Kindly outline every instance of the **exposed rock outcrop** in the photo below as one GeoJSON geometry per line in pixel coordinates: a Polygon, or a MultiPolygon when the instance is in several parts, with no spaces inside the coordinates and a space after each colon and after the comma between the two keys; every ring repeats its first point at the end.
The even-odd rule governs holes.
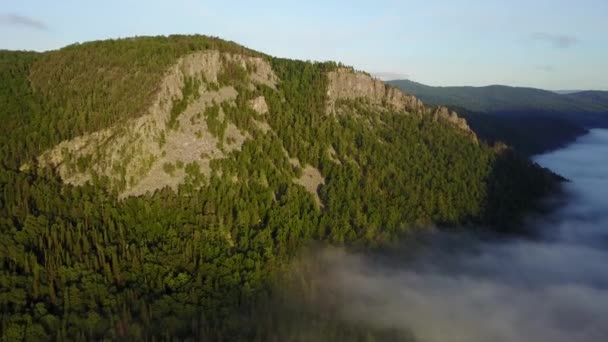
{"type": "Polygon", "coordinates": [[[459,117],[455,112],[450,112],[446,107],[440,107],[433,109],[425,106],[424,103],[415,97],[404,93],[400,90],[368,75],[364,73],[355,71],[347,68],[340,68],[328,74],[328,88],[327,92],[328,100],[327,110],[329,114],[336,114],[336,105],[339,100],[351,100],[364,99],[375,105],[388,108],[395,111],[403,111],[409,113],[420,113],[431,115],[437,120],[442,120],[458,128],[476,140],[475,134],[468,125],[465,119],[459,117]]]}
{"type": "Polygon", "coordinates": [[[337,100],[352,100],[362,98],[368,99],[373,103],[378,105],[389,106],[391,109],[399,111],[404,110],[410,112],[418,112],[424,110],[424,104],[419,100],[413,96],[407,95],[379,80],[373,78],[365,73],[355,72],[350,69],[345,68],[341,68],[328,74],[329,81],[327,94],[329,100],[328,111],[333,112],[337,100]]]}
{"type": "MultiPolygon", "coordinates": [[[[300,178],[294,179],[294,182],[301,185],[313,196],[318,207],[323,207],[323,204],[318,194],[318,187],[325,183],[325,180],[319,170],[307,164],[302,170],[302,174],[300,178]]],[[[298,163],[299,166],[299,160],[298,163]]]]}
{"type": "MultiPolygon", "coordinates": [[[[64,182],[79,186],[92,181],[99,181],[122,197],[137,196],[167,187],[175,190],[187,180],[200,176],[204,179],[212,174],[211,161],[218,159],[227,158],[232,151],[240,150],[244,142],[251,138],[251,134],[240,130],[232,122],[228,122],[222,106],[235,106],[238,93],[235,88],[227,84],[220,85],[223,71],[236,65],[246,71],[245,86],[254,91],[260,84],[275,90],[279,80],[266,59],[209,51],[190,54],[181,58],[166,71],[151,106],[138,118],[127,121],[121,125],[65,141],[38,157],[38,166],[55,168],[64,182]],[[220,109],[213,121],[208,121],[207,110],[218,105],[220,109]],[[195,84],[194,94],[184,94],[187,84],[195,84]],[[186,102],[185,107],[176,112],[174,108],[179,101],[186,102]],[[207,125],[223,126],[221,134],[207,125]]],[[[436,120],[441,120],[465,132],[475,139],[465,120],[443,107],[429,109],[418,99],[365,74],[344,67],[328,73],[327,113],[334,116],[342,100],[361,100],[381,112],[392,111],[430,115],[436,120]]],[[[257,114],[253,120],[254,128],[264,134],[275,134],[264,117],[270,112],[265,96],[258,96],[247,101],[248,107],[257,114]]],[[[302,177],[293,179],[314,196],[318,205],[323,206],[316,190],[325,181],[318,169],[307,165],[303,170],[302,177]]],[[[341,160],[332,146],[328,151],[330,159],[340,166],[341,160]]],[[[368,125],[382,122],[380,117],[376,122],[364,117],[368,125]]],[[[293,158],[289,161],[296,167],[301,167],[298,160],[293,158]]],[[[357,110],[351,108],[350,113],[357,116],[357,110]]]]}
{"type": "Polygon", "coordinates": [[[455,126],[464,131],[472,131],[464,118],[460,118],[456,112],[452,111],[445,107],[441,106],[436,108],[433,114],[433,118],[436,120],[443,120],[450,123],[455,126]]]}
{"type": "Polygon", "coordinates": [[[260,96],[256,98],[249,101],[249,105],[253,110],[259,114],[264,114],[268,113],[269,109],[265,99],[264,96],[260,96]]]}
{"type": "MultiPolygon", "coordinates": [[[[218,77],[227,63],[236,63],[247,71],[251,87],[261,84],[275,89],[278,79],[265,59],[229,54],[222,54],[217,51],[205,51],[191,54],[179,59],[176,64],[168,69],[160,84],[155,99],[144,115],[115,127],[65,141],[40,156],[38,162],[41,167],[54,167],[66,183],[80,185],[95,179],[105,179],[108,187],[118,192],[121,197],[142,195],[168,186],[174,190],[185,181],[187,174],[186,166],[190,166],[189,171],[195,170],[208,177],[211,172],[210,164],[212,160],[226,157],[231,151],[239,150],[249,134],[241,131],[232,123],[227,124],[222,138],[211,133],[206,123],[205,110],[211,106],[224,104],[233,105],[239,93],[231,86],[218,87],[218,77]],[[183,90],[187,80],[195,80],[199,86],[197,91],[183,111],[175,118],[176,113],[171,113],[175,102],[184,99],[183,90]]],[[[269,110],[262,96],[252,101],[253,109],[262,114],[269,110]]],[[[267,123],[258,118],[262,131],[268,131],[267,123]]],[[[223,111],[217,120],[224,121],[223,111]]]]}

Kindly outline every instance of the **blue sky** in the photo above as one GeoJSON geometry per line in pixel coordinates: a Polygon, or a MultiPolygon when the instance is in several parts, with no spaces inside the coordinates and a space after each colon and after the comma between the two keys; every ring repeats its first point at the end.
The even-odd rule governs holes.
{"type": "Polygon", "coordinates": [[[137,1],[131,0],[78,1],[74,0],[3,0],[0,4],[0,49],[53,50],[74,42],[139,35],[197,33],[218,36],[276,56],[310,60],[336,60],[387,78],[406,78],[432,85],[474,85],[503,84],[551,89],[608,89],[608,0],[524,0],[472,0],[362,1],[358,0],[342,1],[321,0],[294,1],[258,0],[254,1],[160,0],[137,1]]]}

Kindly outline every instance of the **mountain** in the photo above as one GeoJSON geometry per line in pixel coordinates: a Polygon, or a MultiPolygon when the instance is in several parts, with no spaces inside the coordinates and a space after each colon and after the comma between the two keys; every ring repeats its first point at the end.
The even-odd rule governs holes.
{"type": "Polygon", "coordinates": [[[537,154],[561,147],[587,132],[589,128],[608,127],[608,92],[598,91],[584,91],[564,94],[532,88],[523,88],[494,85],[485,87],[433,87],[407,80],[395,80],[388,83],[418,97],[423,101],[430,104],[447,106],[457,110],[465,117],[475,132],[488,142],[503,141],[515,147],[515,149],[527,155],[537,154]]]}
{"type": "Polygon", "coordinates": [[[556,90],[552,91],[555,92],[555,93],[564,95],[565,94],[569,94],[584,91],[582,90],[556,90]]]}
{"type": "MultiPolygon", "coordinates": [[[[421,101],[367,75],[336,63],[315,63],[277,58],[216,38],[201,36],[137,37],[84,43],[45,53],[0,51],[0,273],[2,340],[195,339],[227,340],[276,339],[272,325],[257,308],[301,249],[314,241],[360,248],[379,247],[411,232],[436,227],[466,226],[512,231],[524,212],[536,208],[540,198],[559,188],[559,177],[500,146],[491,146],[479,141],[464,119],[444,107],[427,107],[421,101]]],[[[357,337],[369,336],[353,328],[357,337]]]]}
{"type": "Polygon", "coordinates": [[[567,94],[566,93],[566,97],[570,99],[574,102],[578,102],[579,101],[597,105],[599,107],[605,108],[608,104],[608,91],[581,91],[567,94]]]}
{"type": "Polygon", "coordinates": [[[600,100],[608,98],[608,92],[597,91],[579,92],[567,94],[558,94],[554,92],[533,88],[513,87],[497,85],[482,87],[433,87],[407,80],[395,80],[388,83],[416,96],[426,103],[438,105],[447,104],[465,108],[475,112],[505,112],[532,111],[556,113],[608,113],[608,102],[600,100]]]}

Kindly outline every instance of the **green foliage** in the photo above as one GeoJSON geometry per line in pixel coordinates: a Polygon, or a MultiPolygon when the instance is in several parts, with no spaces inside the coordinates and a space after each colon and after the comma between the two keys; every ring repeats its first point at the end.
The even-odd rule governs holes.
{"type": "Polygon", "coordinates": [[[202,173],[200,169],[200,165],[195,162],[193,162],[186,165],[185,166],[184,170],[186,174],[186,184],[189,184],[195,187],[198,187],[202,185],[205,181],[205,177],[202,173]]]}
{"type": "Polygon", "coordinates": [[[172,100],[172,108],[170,112],[170,116],[166,126],[170,129],[177,129],[179,125],[178,116],[183,113],[191,102],[198,99],[200,96],[199,90],[200,86],[200,81],[191,77],[185,79],[184,84],[182,91],[182,98],[177,98],[172,100]]]}
{"type": "MultiPolygon", "coordinates": [[[[256,54],[232,44],[203,37],[137,38],[84,44],[44,54],[0,52],[0,96],[1,140],[0,195],[0,330],[3,340],[105,340],[272,340],[259,329],[273,329],[272,320],[264,321],[264,299],[276,278],[300,249],[315,240],[351,246],[379,246],[418,226],[430,223],[453,225],[485,223],[504,226],[554,186],[554,178],[528,162],[475,143],[450,126],[418,114],[393,113],[356,102],[342,101],[340,107],[357,115],[328,116],[324,111],[327,100],[327,73],[338,66],[333,63],[311,63],[279,59],[269,59],[281,81],[275,89],[265,86],[247,89],[242,66],[228,63],[219,83],[234,86],[240,94],[234,103],[208,107],[204,114],[210,132],[223,142],[228,121],[252,136],[239,149],[226,154],[226,158],[210,161],[211,175],[205,178],[198,163],[164,163],[163,170],[171,175],[183,168],[187,178],[175,194],[170,188],[143,197],[120,199],[102,189],[107,179],[95,179],[92,186],[74,187],[65,185],[49,170],[16,171],[22,163],[63,139],[121,122],[146,106],[165,67],[187,52],[212,48],[248,54],[256,54]],[[326,181],[319,191],[324,208],[317,207],[311,194],[292,181],[303,171],[290,165],[289,158],[298,158],[301,164],[319,168],[326,181]],[[263,94],[271,111],[263,117],[273,130],[261,135],[255,128],[248,100],[263,94]],[[220,107],[226,116],[220,121],[220,107]],[[330,159],[329,149],[336,151],[330,159]]],[[[199,83],[188,79],[181,98],[174,101],[169,124],[175,128],[181,114],[198,93],[199,83]]],[[[364,332],[332,321],[322,326],[333,335],[363,340],[364,332]]],[[[70,161],[78,171],[90,168],[89,156],[70,161]]],[[[125,175],[125,166],[117,165],[115,173],[125,175]]],[[[158,142],[164,146],[164,132],[158,142]]]]}
{"type": "Polygon", "coordinates": [[[248,78],[248,73],[246,68],[236,61],[226,59],[226,57],[222,58],[223,63],[223,67],[218,76],[218,80],[219,86],[230,86],[228,85],[236,86],[241,85],[247,82],[248,78]]]}
{"type": "Polygon", "coordinates": [[[225,119],[221,121],[219,120],[220,110],[220,106],[216,105],[211,106],[207,107],[204,113],[206,120],[207,127],[208,131],[220,141],[222,142],[224,138],[225,131],[227,126],[227,122],[225,119]]]}
{"type": "Polygon", "coordinates": [[[20,167],[20,161],[24,161],[32,155],[30,151],[38,151],[41,137],[48,129],[42,121],[33,114],[41,111],[39,99],[32,92],[28,79],[29,71],[33,63],[39,58],[39,54],[31,52],[0,51],[0,123],[0,164],[14,168],[20,167]],[[14,139],[14,136],[20,136],[22,139],[14,139]]]}
{"type": "Polygon", "coordinates": [[[91,162],[92,156],[90,155],[85,155],[87,156],[82,156],[77,159],[77,164],[78,172],[82,172],[80,173],[87,171],[91,162]]]}
{"type": "Polygon", "coordinates": [[[278,93],[267,87],[261,89],[271,110],[268,116],[268,122],[278,134],[290,156],[299,158],[302,163],[317,166],[319,162],[319,156],[323,155],[328,145],[321,143],[331,141],[330,120],[326,120],[325,113],[327,81],[326,73],[336,68],[336,63],[310,63],[301,61],[273,58],[272,66],[281,81],[278,93]]]}
{"type": "MultiPolygon", "coordinates": [[[[0,127],[0,157],[5,166],[15,169],[44,150],[56,145],[61,141],[109,127],[139,116],[150,106],[165,71],[180,57],[196,51],[213,50],[251,56],[263,56],[258,53],[231,42],[212,37],[196,36],[144,37],[99,41],[71,45],[59,50],[42,53],[0,51],[0,119],[3,123],[0,127]],[[24,147],[12,145],[17,142],[6,137],[22,136],[24,147]]],[[[176,116],[182,113],[176,110],[176,116]]]]}
{"type": "Polygon", "coordinates": [[[163,170],[168,174],[172,176],[173,176],[176,169],[176,166],[173,164],[168,162],[163,164],[163,170]]]}

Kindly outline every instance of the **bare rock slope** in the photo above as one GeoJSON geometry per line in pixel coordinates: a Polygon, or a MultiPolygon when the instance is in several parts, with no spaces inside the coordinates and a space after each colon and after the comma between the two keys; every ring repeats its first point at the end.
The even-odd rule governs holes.
{"type": "MultiPolygon", "coordinates": [[[[175,190],[187,180],[210,177],[213,172],[212,161],[230,157],[231,152],[240,150],[245,141],[252,138],[251,133],[241,131],[235,124],[229,121],[224,112],[225,105],[235,107],[238,93],[234,87],[220,84],[219,80],[224,71],[236,65],[247,73],[248,88],[253,89],[262,85],[276,90],[280,83],[269,62],[262,58],[222,53],[214,50],[190,54],[180,59],[167,70],[151,105],[142,116],[117,126],[63,142],[38,158],[39,166],[55,168],[65,183],[80,185],[93,181],[100,182],[123,197],[143,195],[167,187],[175,190]],[[221,134],[208,125],[213,122],[224,127],[221,134]],[[216,115],[211,119],[209,108],[216,108],[216,115]]],[[[363,100],[383,111],[394,111],[431,115],[437,120],[442,120],[475,137],[464,120],[445,108],[428,109],[421,101],[363,73],[343,68],[328,73],[327,115],[335,115],[340,101],[363,100]]],[[[275,134],[265,118],[269,111],[269,106],[264,96],[257,96],[246,103],[255,115],[254,124],[261,134],[275,134]]],[[[316,191],[324,182],[323,174],[317,169],[308,164],[303,170],[302,178],[293,179],[313,195],[318,205],[323,206],[316,191]]]]}
{"type": "MultiPolygon", "coordinates": [[[[106,178],[110,188],[118,191],[122,197],[142,195],[168,186],[175,190],[183,182],[187,172],[209,176],[211,172],[210,162],[215,159],[225,158],[231,151],[238,150],[249,136],[237,128],[233,123],[227,122],[223,136],[211,133],[204,114],[209,107],[225,104],[233,105],[239,93],[231,86],[218,86],[218,76],[229,63],[236,63],[249,72],[251,85],[260,84],[275,87],[277,78],[267,61],[259,58],[222,54],[216,51],[207,51],[189,55],[181,59],[166,72],[154,102],[145,115],[119,126],[64,142],[39,157],[39,164],[56,168],[64,181],[78,186],[95,178],[106,178]],[[187,82],[197,85],[193,94],[183,94],[187,82]],[[187,105],[182,112],[175,113],[175,103],[179,101],[185,101],[187,105]]],[[[254,109],[264,112],[266,102],[262,96],[253,103],[254,109]]],[[[220,106],[219,121],[223,125],[224,113],[220,106]]]]}
{"type": "Polygon", "coordinates": [[[457,113],[451,111],[445,107],[430,108],[424,105],[420,100],[413,96],[404,93],[400,90],[368,75],[362,72],[356,72],[348,68],[340,68],[329,73],[329,84],[327,92],[328,98],[328,113],[335,114],[337,109],[337,103],[341,100],[350,100],[365,99],[371,104],[380,107],[396,111],[404,111],[410,113],[423,113],[428,115],[432,115],[435,120],[442,120],[453,125],[475,139],[475,135],[467,124],[465,119],[458,117],[457,113]]]}

